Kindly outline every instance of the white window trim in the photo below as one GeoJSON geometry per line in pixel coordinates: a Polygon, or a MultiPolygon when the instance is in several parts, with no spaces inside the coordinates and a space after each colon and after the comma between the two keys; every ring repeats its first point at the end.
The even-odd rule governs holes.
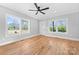
{"type": "MultiPolygon", "coordinates": [[[[12,36],[21,35],[28,33],[30,33],[30,26],[31,28],[30,24],[31,24],[29,19],[25,19],[17,16],[15,16],[11,14],[6,14],[5,17],[5,33],[6,35],[4,36],[8,37],[12,36]],[[29,29],[28,32],[24,33],[21,32],[20,34],[14,34],[10,35],[9,36],[8,31],[7,18],[8,16],[12,16],[16,18],[19,18],[20,20],[24,20],[28,21],[28,26],[29,24],[28,29],[29,29]]],[[[20,25],[20,29],[18,30],[21,30],[21,23],[20,25]]]]}
{"type": "MultiPolygon", "coordinates": [[[[21,32],[21,34],[31,33],[30,32],[30,20],[26,19],[24,19],[22,18],[21,20],[29,21],[28,22],[29,27],[28,25],[28,31],[24,33],[21,32]]],[[[21,30],[21,27],[20,28],[21,30]]]]}
{"type": "Polygon", "coordinates": [[[4,15],[6,16],[6,20],[5,18],[6,22],[5,20],[6,25],[5,23],[6,29],[6,37],[14,36],[19,35],[21,34],[10,34],[8,33],[8,29],[7,18],[9,16],[13,16],[15,19],[17,17],[18,18],[20,17],[9,14],[4,15]]]}
{"type": "Polygon", "coordinates": [[[54,20],[56,21],[60,19],[60,20],[64,20],[65,19],[66,21],[66,32],[58,32],[56,29],[56,32],[51,31],[53,32],[49,31],[49,25],[48,28],[48,32],[52,34],[52,33],[57,34],[68,34],[68,18],[66,17],[67,18],[62,18],[56,19],[54,20]]]}

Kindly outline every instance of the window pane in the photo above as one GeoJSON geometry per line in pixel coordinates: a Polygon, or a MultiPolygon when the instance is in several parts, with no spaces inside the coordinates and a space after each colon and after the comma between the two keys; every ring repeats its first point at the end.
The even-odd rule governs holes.
{"type": "Polygon", "coordinates": [[[53,30],[52,21],[49,21],[48,26],[50,27],[48,28],[51,33],[53,30]]]}
{"type": "Polygon", "coordinates": [[[61,20],[57,21],[57,26],[58,24],[57,29],[58,27],[58,32],[66,32],[66,21],[64,20],[61,20]]]}
{"type": "Polygon", "coordinates": [[[52,21],[53,31],[54,32],[56,32],[56,21],[52,21]]]}
{"type": "Polygon", "coordinates": [[[14,16],[9,16],[7,17],[8,29],[8,34],[18,34],[20,31],[20,26],[19,28],[20,24],[20,20],[17,18],[12,17],[14,16]]]}
{"type": "Polygon", "coordinates": [[[30,26],[28,21],[26,20],[21,20],[21,29],[22,33],[27,33],[29,29],[28,27],[30,26]]]}
{"type": "Polygon", "coordinates": [[[52,32],[56,32],[56,21],[50,21],[49,24],[49,31],[52,32]]]}

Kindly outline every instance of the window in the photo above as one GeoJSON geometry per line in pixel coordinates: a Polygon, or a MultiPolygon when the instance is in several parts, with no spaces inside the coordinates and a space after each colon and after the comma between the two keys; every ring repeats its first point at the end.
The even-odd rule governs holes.
{"type": "Polygon", "coordinates": [[[66,32],[66,21],[64,20],[58,20],[57,22],[57,26],[58,32],[66,32]]]}
{"type": "Polygon", "coordinates": [[[7,19],[8,30],[8,34],[19,34],[20,32],[20,19],[12,16],[8,16],[7,19]]]}
{"type": "Polygon", "coordinates": [[[64,33],[67,32],[67,24],[65,23],[67,23],[66,19],[60,19],[56,20],[53,20],[49,22],[49,31],[52,32],[60,32],[64,33]]]}
{"type": "Polygon", "coordinates": [[[7,17],[7,34],[10,35],[17,35],[23,33],[21,34],[26,33],[30,32],[30,20],[28,20],[24,19],[24,20],[18,17],[13,16],[9,15],[7,17]]]}
{"type": "Polygon", "coordinates": [[[30,32],[30,21],[28,20],[21,20],[21,30],[22,34],[28,32],[30,32]]]}
{"type": "Polygon", "coordinates": [[[52,32],[56,32],[56,21],[50,21],[49,24],[49,31],[52,32]]]}

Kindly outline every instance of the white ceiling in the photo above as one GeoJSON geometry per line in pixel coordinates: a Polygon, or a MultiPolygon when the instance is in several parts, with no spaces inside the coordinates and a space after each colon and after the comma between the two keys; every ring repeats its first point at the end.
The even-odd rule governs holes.
{"type": "Polygon", "coordinates": [[[51,9],[47,10],[45,10],[43,11],[47,14],[44,15],[40,13],[39,13],[36,15],[35,16],[36,11],[28,11],[30,9],[34,9],[35,10],[36,8],[34,4],[32,3],[0,3],[0,5],[1,5],[8,8],[12,9],[21,13],[23,13],[29,16],[39,20],[46,20],[44,19],[48,20],[46,19],[51,19],[52,17],[66,14],[77,12],[79,12],[79,3],[37,3],[39,7],[40,6],[42,8],[48,7],[51,9]]]}

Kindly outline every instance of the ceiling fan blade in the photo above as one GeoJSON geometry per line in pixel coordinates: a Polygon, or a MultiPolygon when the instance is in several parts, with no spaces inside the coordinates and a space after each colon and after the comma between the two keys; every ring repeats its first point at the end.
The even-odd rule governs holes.
{"type": "Polygon", "coordinates": [[[46,13],[39,11],[43,14],[44,14],[46,13]]]}
{"type": "Polygon", "coordinates": [[[34,3],[34,4],[38,10],[38,8],[37,3],[34,3]]]}
{"type": "Polygon", "coordinates": [[[37,11],[35,15],[39,14],[38,13],[38,11],[37,11]]]}
{"type": "Polygon", "coordinates": [[[36,10],[28,10],[31,11],[38,11],[36,10]]]}
{"type": "Polygon", "coordinates": [[[41,10],[41,11],[49,9],[49,7],[46,8],[42,9],[41,10]]]}

